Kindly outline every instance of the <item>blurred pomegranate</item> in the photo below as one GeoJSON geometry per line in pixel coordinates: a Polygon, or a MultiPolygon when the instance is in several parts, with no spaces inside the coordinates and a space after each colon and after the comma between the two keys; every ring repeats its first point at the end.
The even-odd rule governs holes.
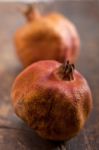
{"type": "Polygon", "coordinates": [[[52,60],[56,60],[60,62],[64,62],[64,60],[69,59],[71,63],[75,62],[79,52],[79,47],[80,43],[79,39],[78,34],[75,27],[73,23],[71,22],[66,18],[60,14],[56,12],[53,12],[49,14],[44,16],[40,15],[40,14],[37,9],[30,7],[28,7],[27,12],[26,10],[25,15],[27,19],[27,23],[16,31],[14,38],[14,42],[16,47],[16,49],[18,56],[22,63],[25,67],[36,61],[43,60],[48,60],[46,59],[52,60]]]}

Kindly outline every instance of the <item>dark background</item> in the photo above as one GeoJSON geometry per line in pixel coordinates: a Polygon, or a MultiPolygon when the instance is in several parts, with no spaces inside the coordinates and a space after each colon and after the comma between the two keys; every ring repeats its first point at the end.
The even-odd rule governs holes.
{"type": "Polygon", "coordinates": [[[92,112],[83,130],[74,138],[67,142],[63,143],[55,143],[44,140],[39,137],[30,129],[15,115],[11,104],[11,100],[10,93],[12,84],[15,78],[19,72],[23,69],[17,58],[15,53],[15,49],[13,43],[13,35],[16,29],[25,23],[25,19],[21,13],[20,10],[24,8],[26,4],[18,3],[0,3],[0,150],[58,150],[99,150],[99,1],[82,1],[84,2],[76,1],[73,2],[65,1],[56,2],[47,4],[38,4],[38,6],[42,12],[48,12],[54,10],[60,11],[62,13],[67,16],[70,20],[74,22],[78,30],[80,36],[81,42],[81,51],[80,56],[76,64],[76,68],[84,75],[88,82],[91,88],[94,102],[94,107],[92,112]]]}

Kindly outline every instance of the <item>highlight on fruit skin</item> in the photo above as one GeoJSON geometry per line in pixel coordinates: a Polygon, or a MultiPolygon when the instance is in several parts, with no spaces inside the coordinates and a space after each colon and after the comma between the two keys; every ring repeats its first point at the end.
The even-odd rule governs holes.
{"type": "Polygon", "coordinates": [[[59,13],[55,12],[52,12],[46,15],[41,15],[36,8],[29,7],[29,9],[24,13],[27,19],[27,21],[25,25],[16,30],[14,37],[14,42],[17,54],[20,60],[24,66],[25,67],[33,63],[34,62],[41,60],[56,60],[60,62],[64,62],[64,60],[68,59],[72,62],[75,62],[78,56],[79,52],[80,42],[78,34],[74,24],[69,20],[65,17],[59,13]]]}
{"type": "Polygon", "coordinates": [[[11,95],[12,97],[13,106],[17,115],[28,124],[31,128],[35,130],[38,135],[45,139],[56,141],[68,140],[78,134],[78,133],[83,127],[89,115],[92,108],[92,98],[90,89],[86,81],[82,75],[75,69],[73,64],[71,64],[68,62],[64,65],[56,61],[53,61],[49,60],[47,61],[40,61],[35,63],[31,65],[27,68],[16,78],[14,83],[13,86],[11,95]]]}

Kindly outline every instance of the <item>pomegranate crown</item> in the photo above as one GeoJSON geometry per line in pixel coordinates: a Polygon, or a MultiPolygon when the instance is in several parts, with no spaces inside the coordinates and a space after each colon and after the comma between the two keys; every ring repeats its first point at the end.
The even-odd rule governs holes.
{"type": "Polygon", "coordinates": [[[61,66],[62,68],[62,73],[61,71],[62,75],[62,79],[65,80],[69,81],[74,80],[73,74],[75,67],[75,65],[74,64],[70,64],[69,60],[65,61],[65,63],[61,66]]]}

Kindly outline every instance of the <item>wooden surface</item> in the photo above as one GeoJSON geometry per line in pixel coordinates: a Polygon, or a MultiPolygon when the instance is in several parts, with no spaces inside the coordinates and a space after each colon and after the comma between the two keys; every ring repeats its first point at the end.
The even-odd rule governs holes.
{"type": "Polygon", "coordinates": [[[30,129],[15,115],[11,104],[11,100],[10,93],[12,84],[15,78],[19,72],[23,69],[18,60],[15,54],[15,50],[12,39],[14,33],[16,29],[20,26],[26,22],[24,18],[19,11],[19,9],[25,6],[21,4],[12,3],[6,4],[8,3],[0,3],[0,150],[58,150],[99,150],[99,2],[67,2],[63,2],[59,2],[51,4],[45,6],[39,5],[42,11],[49,11],[53,9],[58,10],[64,14],[68,17],[74,22],[78,29],[81,39],[81,51],[80,56],[76,65],[76,68],[85,76],[88,81],[92,91],[94,103],[94,107],[92,113],[89,118],[84,128],[79,135],[67,142],[63,143],[57,143],[51,142],[44,140],[39,137],[30,129]]]}

